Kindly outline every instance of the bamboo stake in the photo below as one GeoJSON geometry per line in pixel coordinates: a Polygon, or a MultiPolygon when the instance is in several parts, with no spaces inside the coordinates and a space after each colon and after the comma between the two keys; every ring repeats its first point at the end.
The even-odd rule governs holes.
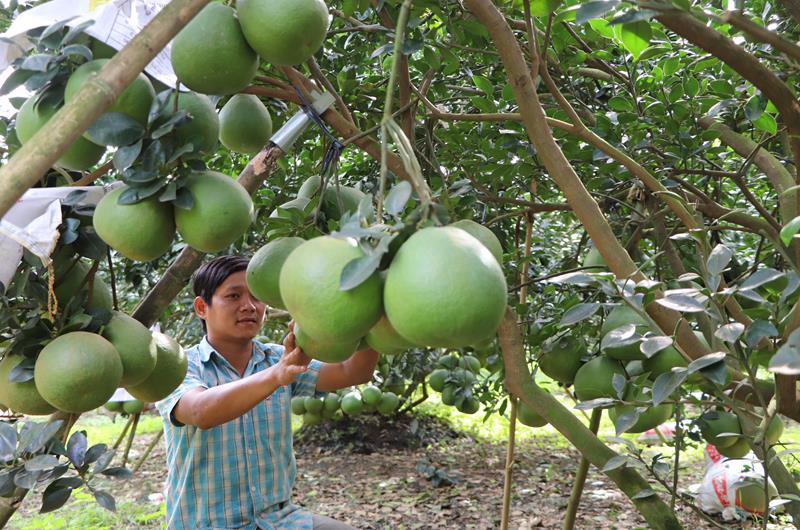
{"type": "MultiPolygon", "coordinates": [[[[567,509],[562,526],[562,530],[572,530],[575,524],[577,512],[584,488],[586,478],[588,473],[589,463],[588,459],[582,455],[575,477],[567,509]]],[[[589,429],[593,434],[597,434],[602,416],[602,409],[596,408],[592,411],[589,429]]],[[[674,505],[670,507],[674,510],[674,505]]]]}
{"type": "Polygon", "coordinates": [[[53,164],[95,121],[116,99],[144,68],[195,15],[207,4],[209,0],[173,0],[154,17],[152,21],[109,61],[97,75],[83,85],[73,100],[66,104],[54,115],[47,125],[38,131],[0,170],[0,217],[1,219],[23,194],[39,180],[53,164]]]}
{"type": "Polygon", "coordinates": [[[125,425],[116,442],[114,443],[113,448],[115,450],[118,448],[122,441],[125,437],[133,421],[133,416],[129,416],[125,425]]]}
{"type": "Polygon", "coordinates": [[[123,455],[123,459],[121,465],[122,467],[126,467],[130,451],[136,432],[141,413],[137,413],[132,415],[133,421],[129,435],[123,455]]]}
{"type": "Polygon", "coordinates": [[[132,470],[132,473],[136,473],[147,459],[152,451],[161,439],[163,437],[164,431],[160,429],[157,434],[150,443],[142,456],[135,465],[132,470]]]}

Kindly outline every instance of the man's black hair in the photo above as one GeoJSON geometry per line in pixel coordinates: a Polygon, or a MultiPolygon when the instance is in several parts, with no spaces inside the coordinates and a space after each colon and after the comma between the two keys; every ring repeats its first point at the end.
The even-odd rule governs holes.
{"type": "MultiPolygon", "coordinates": [[[[215,258],[199,267],[195,273],[193,279],[193,290],[195,295],[200,297],[210,306],[212,302],[213,294],[217,289],[230,275],[241,271],[246,270],[249,260],[241,256],[228,255],[215,258]]],[[[205,320],[201,319],[204,333],[206,330],[205,320]]]]}

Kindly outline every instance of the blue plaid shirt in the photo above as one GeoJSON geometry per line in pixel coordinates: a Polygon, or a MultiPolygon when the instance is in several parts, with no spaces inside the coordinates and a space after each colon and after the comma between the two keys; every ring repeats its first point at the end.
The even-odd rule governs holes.
{"type": "MultiPolygon", "coordinates": [[[[241,379],[238,371],[203,338],[201,343],[187,350],[188,370],[183,383],[157,406],[163,420],[167,447],[168,480],[166,502],[167,527],[171,529],[211,530],[222,529],[313,530],[312,515],[289,501],[296,475],[296,465],[292,444],[290,405],[291,396],[314,395],[321,362],[312,360],[307,371],[299,375],[291,385],[280,387],[270,396],[242,416],[219,426],[205,430],[177,423],[171,413],[183,394],[194,388],[209,388],[241,379]]],[[[244,373],[244,377],[261,371],[278,362],[283,352],[283,346],[253,342],[253,354],[244,373]]]]}

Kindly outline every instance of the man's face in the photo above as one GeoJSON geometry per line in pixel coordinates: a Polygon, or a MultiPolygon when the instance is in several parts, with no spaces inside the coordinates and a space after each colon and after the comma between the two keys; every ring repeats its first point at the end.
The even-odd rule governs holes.
{"type": "Polygon", "coordinates": [[[240,271],[230,275],[214,292],[210,306],[200,296],[195,299],[194,306],[198,316],[205,320],[209,337],[214,337],[218,339],[253,339],[258,333],[262,326],[266,307],[264,303],[256,299],[250,292],[246,284],[245,271],[240,271]]]}

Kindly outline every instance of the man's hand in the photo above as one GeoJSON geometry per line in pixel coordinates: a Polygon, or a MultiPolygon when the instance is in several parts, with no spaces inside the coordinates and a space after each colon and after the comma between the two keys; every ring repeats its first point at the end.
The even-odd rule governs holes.
{"type": "Polygon", "coordinates": [[[289,332],[283,341],[284,353],[279,362],[270,368],[274,373],[276,383],[281,386],[291,384],[297,375],[306,371],[311,359],[296,345],[293,331],[294,327],[294,322],[289,322],[289,332]]]}

